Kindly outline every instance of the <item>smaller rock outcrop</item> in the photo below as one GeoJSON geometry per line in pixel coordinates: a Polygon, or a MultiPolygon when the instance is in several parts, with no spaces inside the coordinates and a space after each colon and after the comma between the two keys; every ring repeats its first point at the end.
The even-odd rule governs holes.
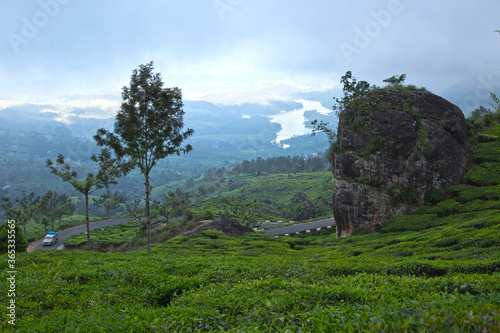
{"type": "Polygon", "coordinates": [[[296,221],[302,221],[311,219],[315,217],[315,207],[313,203],[309,200],[306,194],[300,192],[295,194],[289,205],[285,214],[285,218],[296,221]]]}
{"type": "Polygon", "coordinates": [[[229,191],[233,191],[242,187],[249,183],[246,181],[238,181],[236,182],[235,182],[230,185],[229,186],[229,191]]]}
{"type": "Polygon", "coordinates": [[[233,237],[237,237],[249,232],[254,232],[252,229],[242,225],[234,219],[224,219],[220,219],[208,220],[201,221],[199,225],[192,230],[184,233],[185,236],[194,234],[198,234],[206,230],[215,230],[220,231],[229,236],[233,237]]]}

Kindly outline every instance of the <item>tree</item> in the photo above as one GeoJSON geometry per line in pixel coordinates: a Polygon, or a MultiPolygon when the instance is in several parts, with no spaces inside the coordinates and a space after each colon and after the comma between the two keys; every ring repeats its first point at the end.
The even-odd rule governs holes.
{"type": "Polygon", "coordinates": [[[402,74],[398,76],[395,75],[391,77],[384,80],[382,81],[386,83],[387,83],[389,87],[400,86],[403,84],[406,78],[406,74],[402,74]]]}
{"type": "Polygon", "coordinates": [[[175,192],[169,190],[168,196],[165,196],[164,200],[166,205],[170,208],[170,214],[174,217],[179,217],[183,215],[185,210],[188,209],[191,203],[190,192],[184,192],[178,187],[175,192]]]}
{"type": "Polygon", "coordinates": [[[15,220],[14,224],[12,224],[12,220],[10,220],[6,223],[0,224],[0,253],[7,253],[11,251],[9,254],[13,254],[12,253],[13,248],[8,246],[12,244],[8,241],[10,240],[15,239],[15,253],[20,253],[26,250],[28,246],[26,239],[23,233],[20,232],[19,221],[15,220]],[[14,234],[16,236],[11,236],[14,234]]]}
{"type": "Polygon", "coordinates": [[[142,199],[136,199],[130,204],[126,204],[126,209],[127,215],[132,217],[139,222],[139,225],[142,225],[142,219],[144,216],[144,208],[142,205],[142,199]]]}
{"type": "Polygon", "coordinates": [[[75,207],[71,201],[70,197],[65,194],[59,195],[55,192],[49,191],[41,198],[41,204],[40,208],[38,212],[39,214],[47,217],[51,222],[51,227],[54,231],[54,221],[56,220],[60,223],[62,217],[66,215],[71,215],[74,213],[75,207]]]}
{"type": "MultiPolygon", "coordinates": [[[[344,122],[349,124],[346,128],[343,133],[336,133],[329,127],[329,123],[322,121],[315,120],[310,123],[313,127],[312,135],[319,133],[326,133],[329,139],[330,144],[336,144],[340,146],[344,135],[353,126],[355,126],[366,113],[366,105],[362,105],[359,102],[361,98],[368,97],[374,88],[366,81],[357,81],[352,75],[352,71],[347,71],[345,75],[341,77],[341,82],[343,86],[343,92],[344,96],[341,99],[335,98],[337,104],[333,106],[333,110],[337,112],[337,115],[344,114],[344,122]]],[[[383,81],[389,84],[402,84],[406,76],[403,74],[398,77],[394,76],[383,81]]]]}
{"type": "Polygon", "coordinates": [[[35,197],[35,195],[32,191],[28,196],[24,191],[21,198],[16,199],[16,207],[10,202],[8,198],[2,198],[1,205],[5,212],[7,219],[14,220],[19,223],[23,227],[25,240],[27,240],[27,230],[26,232],[27,223],[31,220],[35,213],[40,207],[40,196],[35,197]]]}
{"type": "Polygon", "coordinates": [[[491,110],[487,109],[483,106],[481,106],[472,111],[470,118],[474,120],[480,119],[486,115],[492,113],[491,110]]]}
{"type": "Polygon", "coordinates": [[[43,215],[39,217],[39,223],[43,225],[44,227],[44,232],[47,233],[47,228],[50,222],[50,220],[47,216],[43,215]]]}
{"type": "Polygon", "coordinates": [[[497,114],[500,114],[500,98],[495,95],[497,94],[491,93],[490,94],[491,98],[493,101],[494,102],[489,104],[495,109],[497,114]]]}
{"type": "Polygon", "coordinates": [[[195,132],[191,129],[182,132],[184,114],[181,89],[177,88],[164,88],[160,73],[153,73],[153,61],[133,71],[129,87],[123,87],[122,95],[123,101],[120,110],[116,116],[113,133],[101,128],[94,137],[99,146],[106,146],[112,148],[117,156],[131,158],[144,176],[145,193],[147,253],[151,253],[150,224],[150,173],[153,167],[162,159],[174,154],[186,153],[193,149],[190,145],[182,146],[182,142],[195,132]]]}
{"type": "Polygon", "coordinates": [[[51,173],[72,185],[72,187],[85,196],[85,205],[87,232],[87,247],[90,251],[90,233],[88,199],[90,194],[102,188],[108,188],[109,185],[116,184],[116,179],[126,175],[132,168],[131,162],[123,162],[118,158],[112,158],[111,153],[108,149],[102,149],[97,157],[94,153],[91,158],[98,168],[97,174],[89,173],[85,179],[79,179],[76,171],[72,171],[70,166],[66,163],[62,154],[59,154],[55,165],[49,158],[45,164],[51,169],[51,173]]]}
{"type": "Polygon", "coordinates": [[[116,209],[120,207],[122,205],[121,204],[125,203],[125,199],[120,195],[118,191],[116,191],[113,193],[109,190],[106,191],[106,192],[101,195],[98,199],[93,198],[93,204],[97,206],[101,207],[105,209],[107,218],[111,218],[111,211],[116,209]]]}

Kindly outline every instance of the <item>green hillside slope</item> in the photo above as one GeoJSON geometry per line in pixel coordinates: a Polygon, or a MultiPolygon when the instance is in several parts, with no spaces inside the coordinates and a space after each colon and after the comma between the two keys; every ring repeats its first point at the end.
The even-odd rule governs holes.
{"type": "MultiPolygon", "coordinates": [[[[291,220],[286,218],[286,212],[290,205],[291,201],[295,194],[300,193],[306,194],[309,200],[314,204],[317,218],[322,217],[330,217],[332,214],[330,205],[331,199],[331,190],[334,184],[333,178],[330,171],[319,172],[280,174],[272,174],[260,176],[244,175],[232,178],[231,181],[221,182],[217,180],[210,182],[205,182],[202,186],[209,188],[216,187],[214,197],[201,200],[196,203],[194,210],[199,212],[206,211],[211,211],[217,218],[227,206],[223,202],[225,198],[239,198],[248,201],[256,201],[261,209],[262,213],[257,215],[260,222],[267,220],[275,221],[282,220],[291,220]]],[[[239,219],[236,215],[234,218],[239,219]]]]}
{"type": "MultiPolygon", "coordinates": [[[[357,233],[349,238],[337,238],[333,235],[302,237],[275,237],[254,233],[234,239],[216,231],[206,231],[199,235],[178,237],[154,246],[152,255],[146,255],[145,250],[107,254],[79,251],[49,251],[18,255],[15,265],[15,296],[9,296],[9,283],[0,283],[1,331],[13,330],[5,315],[11,300],[15,301],[16,332],[314,332],[500,332],[500,211],[498,190],[499,182],[495,177],[500,140],[482,137],[472,148],[471,165],[464,184],[456,187],[448,198],[437,195],[427,197],[433,205],[425,206],[413,213],[385,222],[376,234],[357,233]]],[[[0,262],[0,278],[4,281],[10,277],[6,259],[0,262]]]]}
{"type": "MultiPolygon", "coordinates": [[[[377,332],[446,331],[498,332],[500,321],[500,221],[498,209],[433,219],[429,224],[429,215],[421,216],[426,230],[418,231],[390,232],[401,220],[388,222],[380,234],[370,234],[338,239],[331,235],[302,238],[277,238],[253,233],[239,238],[231,238],[215,231],[187,237],[180,237],[154,247],[152,256],[142,251],[107,254],[79,251],[65,252],[53,251],[18,255],[16,282],[16,328],[18,332],[70,331],[75,332],[240,332],[299,332],[377,332]]],[[[5,312],[8,301],[7,284],[0,284],[0,305],[5,312]]],[[[7,266],[4,260],[1,265],[1,279],[7,279],[7,266]]],[[[2,330],[11,326],[3,320],[2,330]]]]}

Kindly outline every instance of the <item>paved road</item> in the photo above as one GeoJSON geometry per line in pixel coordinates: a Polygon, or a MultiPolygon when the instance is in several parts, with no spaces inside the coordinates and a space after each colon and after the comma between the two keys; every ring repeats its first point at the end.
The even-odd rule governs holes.
{"type": "Polygon", "coordinates": [[[298,232],[302,232],[308,230],[315,230],[318,228],[323,228],[329,226],[334,226],[335,222],[333,218],[329,219],[306,223],[280,227],[275,228],[264,231],[267,235],[276,236],[295,233],[298,232]]]}
{"type": "MultiPolygon", "coordinates": [[[[323,228],[329,226],[334,226],[335,222],[333,218],[330,219],[288,226],[288,225],[267,230],[265,233],[269,235],[276,236],[301,232],[308,230],[314,230],[318,228],[323,228]]],[[[31,252],[38,250],[48,250],[63,249],[63,244],[66,239],[75,234],[86,232],[86,224],[59,231],[59,239],[54,245],[48,246],[42,246],[43,239],[35,243],[29,250],[31,252]]],[[[90,224],[90,230],[107,226],[128,222],[130,218],[121,218],[117,219],[107,220],[91,223],[90,224]]],[[[269,226],[264,224],[263,224],[260,226],[269,226]]]]}
{"type": "MultiPolygon", "coordinates": [[[[62,245],[66,239],[75,234],[81,233],[82,232],[86,232],[86,224],[85,224],[63,230],[59,231],[59,235],[57,243],[50,246],[43,246],[42,243],[43,239],[38,241],[36,244],[31,247],[30,252],[37,250],[47,250],[62,249],[62,245]]],[[[107,220],[96,222],[90,223],[90,231],[97,228],[101,228],[105,226],[109,226],[121,223],[129,222],[129,218],[121,218],[117,219],[107,220]]]]}

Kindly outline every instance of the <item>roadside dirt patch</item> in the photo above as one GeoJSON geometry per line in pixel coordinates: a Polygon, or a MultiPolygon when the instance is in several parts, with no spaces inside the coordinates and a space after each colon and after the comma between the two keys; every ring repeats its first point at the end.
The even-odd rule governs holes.
{"type": "MultiPolygon", "coordinates": [[[[105,244],[97,242],[91,242],[91,251],[94,251],[104,253],[108,253],[112,252],[115,247],[111,244],[105,244]]],[[[76,247],[74,247],[68,248],[70,247],[65,247],[65,250],[71,251],[76,250],[87,250],[87,244],[84,245],[76,247]]]]}

